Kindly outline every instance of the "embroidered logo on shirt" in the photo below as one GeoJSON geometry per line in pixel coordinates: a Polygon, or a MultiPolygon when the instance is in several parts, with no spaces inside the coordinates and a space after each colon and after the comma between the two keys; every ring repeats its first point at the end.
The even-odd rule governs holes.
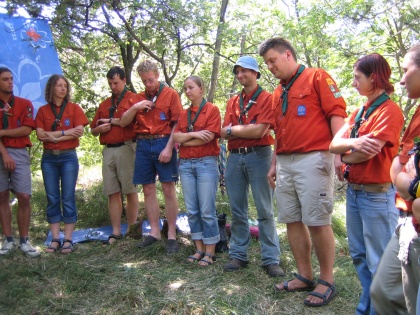
{"type": "Polygon", "coordinates": [[[160,120],[167,120],[167,118],[164,112],[161,112],[160,115],[160,120]]]}
{"type": "Polygon", "coordinates": [[[19,119],[17,122],[18,127],[22,126],[21,125],[21,121],[19,119]]]}
{"type": "Polygon", "coordinates": [[[250,124],[255,124],[256,122],[256,118],[253,118],[250,122],[250,124]]]}
{"type": "Polygon", "coordinates": [[[341,92],[336,92],[332,94],[335,96],[333,97],[338,98],[342,96],[341,92]]]}
{"type": "Polygon", "coordinates": [[[298,105],[297,110],[298,117],[299,116],[306,116],[306,106],[304,105],[298,105]]]}
{"type": "Polygon", "coordinates": [[[69,119],[65,119],[64,124],[65,126],[69,127],[70,125],[70,120],[69,119]]]}

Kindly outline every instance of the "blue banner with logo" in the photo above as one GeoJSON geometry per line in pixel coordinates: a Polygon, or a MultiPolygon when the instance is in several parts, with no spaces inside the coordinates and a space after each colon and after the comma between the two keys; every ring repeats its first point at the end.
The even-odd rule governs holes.
{"type": "Polygon", "coordinates": [[[48,79],[52,74],[62,74],[61,68],[57,53],[54,44],[50,27],[46,21],[20,17],[9,17],[8,15],[0,14],[0,67],[7,67],[12,71],[14,79],[14,94],[21,97],[28,99],[33,103],[35,110],[46,103],[44,96],[45,87],[48,79]]]}

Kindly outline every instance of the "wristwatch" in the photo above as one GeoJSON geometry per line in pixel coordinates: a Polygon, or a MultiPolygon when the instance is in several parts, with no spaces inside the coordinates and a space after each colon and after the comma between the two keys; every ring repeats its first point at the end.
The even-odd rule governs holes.
{"type": "Polygon", "coordinates": [[[229,137],[232,136],[232,130],[231,126],[229,126],[226,131],[226,133],[229,137]]]}

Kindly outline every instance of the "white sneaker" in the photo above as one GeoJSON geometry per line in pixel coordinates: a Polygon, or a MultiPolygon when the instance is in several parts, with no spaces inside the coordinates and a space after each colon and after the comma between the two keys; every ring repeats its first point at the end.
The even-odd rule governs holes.
{"type": "Polygon", "coordinates": [[[2,244],[0,248],[0,255],[6,255],[10,253],[10,252],[16,248],[16,246],[12,240],[12,242],[8,242],[6,239],[2,244]]]}
{"type": "Polygon", "coordinates": [[[31,257],[32,258],[40,256],[40,252],[33,247],[29,242],[28,240],[27,242],[19,245],[20,250],[27,256],[31,257]]]}

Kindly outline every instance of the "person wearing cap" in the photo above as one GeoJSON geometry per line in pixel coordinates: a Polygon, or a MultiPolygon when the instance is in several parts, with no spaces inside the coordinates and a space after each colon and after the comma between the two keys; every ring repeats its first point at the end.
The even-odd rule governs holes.
{"type": "Polygon", "coordinates": [[[137,95],[137,102],[130,109],[125,112],[120,121],[120,126],[125,127],[134,121],[137,143],[133,183],[143,185],[143,190],[145,207],[151,228],[150,234],[137,246],[141,248],[149,246],[157,242],[161,237],[159,221],[160,209],[156,193],[156,174],[161,184],[165,202],[166,217],[168,225],[168,237],[166,248],[168,254],[172,254],[178,251],[179,247],[176,240],[176,224],[178,208],[178,203],[176,194],[175,183],[178,179],[177,155],[174,146],[173,133],[179,116],[182,110],[181,103],[178,92],[159,81],[159,72],[156,63],[146,59],[138,65],[137,70],[146,90],[137,95]]]}
{"type": "Polygon", "coordinates": [[[295,50],[288,40],[278,37],[269,39],[261,44],[259,51],[270,71],[281,82],[273,94],[272,104],[274,112],[276,141],[275,145],[276,155],[274,155],[268,177],[272,187],[276,187],[276,194],[279,222],[286,224],[289,243],[296,262],[298,272],[293,280],[275,285],[276,290],[283,292],[310,291],[304,301],[306,306],[322,306],[328,304],[335,294],[333,269],[335,253],[335,240],[331,225],[333,206],[334,166],[336,161],[336,170],[341,175],[341,163],[339,154],[335,159],[328,149],[333,137],[344,124],[346,116],[346,104],[334,80],[321,68],[306,68],[298,63],[295,50]],[[313,244],[320,266],[320,274],[317,285],[314,281],[314,276],[311,261],[311,248],[313,244]]]}
{"type": "Polygon", "coordinates": [[[139,203],[136,186],[133,182],[134,166],[136,144],[134,140],[134,124],[133,122],[124,128],[120,126],[120,118],[134,103],[137,95],[126,88],[126,78],[124,70],[120,67],[112,67],[107,74],[108,84],[113,94],[101,103],[91,123],[91,133],[95,136],[99,136],[99,141],[104,147],[102,152],[103,158],[102,166],[103,184],[103,191],[108,197],[108,205],[112,229],[112,233],[104,244],[108,245],[123,237],[121,231],[122,199],[122,194],[125,194],[127,199],[125,210],[126,210],[127,225],[133,225],[137,220],[139,203]]]}
{"type": "Polygon", "coordinates": [[[272,96],[258,85],[257,80],[260,76],[257,60],[249,56],[241,56],[233,67],[233,74],[243,87],[242,91],[228,101],[221,134],[222,138],[227,139],[229,153],[225,173],[225,180],[232,216],[231,234],[229,254],[230,260],[224,267],[224,271],[236,271],[248,265],[249,260],[247,252],[250,241],[250,233],[248,219],[248,194],[250,185],[257,210],[262,266],[269,276],[275,277],[285,275],[279,264],[280,249],[276,226],[272,201],[273,190],[269,184],[266,176],[270,168],[272,153],[271,145],[275,142],[269,131],[274,125],[274,116],[271,108],[272,96]]]}

